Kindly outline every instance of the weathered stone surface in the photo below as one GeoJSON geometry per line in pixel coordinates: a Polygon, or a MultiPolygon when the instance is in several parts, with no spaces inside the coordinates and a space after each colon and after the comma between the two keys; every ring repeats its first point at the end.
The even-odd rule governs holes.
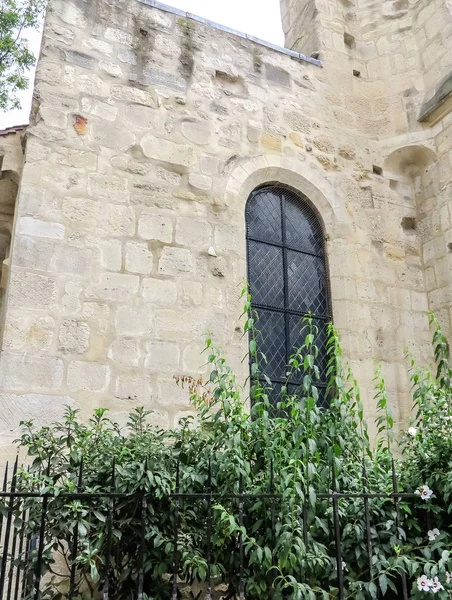
{"type": "Polygon", "coordinates": [[[60,326],[59,337],[59,350],[66,354],[82,354],[86,352],[89,346],[90,330],[89,325],[85,322],[73,319],[65,319],[60,326]]]}
{"type": "Polygon", "coordinates": [[[131,241],[126,243],[125,248],[125,266],[126,270],[133,273],[145,274],[150,274],[153,267],[153,256],[146,243],[143,243],[131,241]]]}
{"type": "Polygon", "coordinates": [[[59,223],[49,222],[39,220],[33,217],[22,217],[18,223],[18,233],[32,236],[57,239],[63,239],[65,236],[65,229],[63,225],[59,223]]]}
{"type": "Polygon", "coordinates": [[[16,269],[11,274],[9,285],[9,300],[15,308],[42,309],[48,309],[54,306],[57,300],[58,292],[57,282],[55,278],[36,274],[27,271],[16,269]]]}
{"type": "Polygon", "coordinates": [[[157,240],[164,243],[171,243],[173,238],[173,231],[174,227],[171,215],[163,214],[159,214],[152,211],[143,210],[138,220],[138,233],[140,237],[146,240],[157,240]]]}
{"type": "Polygon", "coordinates": [[[197,160],[196,154],[193,148],[189,146],[175,143],[171,141],[160,139],[157,145],[155,142],[155,137],[147,135],[141,141],[141,146],[145,155],[149,158],[176,165],[183,167],[189,167],[195,164],[197,160]]]}
{"type": "Polygon", "coordinates": [[[146,351],[147,355],[145,361],[145,368],[147,368],[155,371],[177,372],[180,360],[180,349],[176,343],[158,342],[154,342],[146,344],[146,351]]]}
{"type": "Polygon", "coordinates": [[[19,354],[14,354],[9,352],[3,351],[0,358],[0,385],[3,390],[18,391],[27,391],[30,387],[38,391],[46,390],[49,391],[55,391],[61,388],[63,380],[64,370],[64,364],[62,360],[58,358],[50,356],[34,356],[19,354]]]}
{"type": "Polygon", "coordinates": [[[189,121],[184,121],[181,126],[181,130],[185,138],[191,142],[200,145],[204,146],[209,144],[211,137],[211,133],[210,128],[208,123],[189,121]]]}
{"type": "Polygon", "coordinates": [[[177,299],[177,289],[176,284],[172,281],[162,279],[144,278],[142,284],[142,293],[145,300],[155,305],[166,306],[170,306],[174,305],[177,299]]]}
{"type": "Polygon", "coordinates": [[[109,383],[110,375],[110,371],[108,366],[103,364],[81,361],[73,361],[68,365],[67,383],[68,389],[73,392],[83,392],[100,393],[106,390],[109,383]]]}
{"type": "Polygon", "coordinates": [[[197,247],[207,249],[209,248],[211,241],[211,226],[206,221],[198,221],[193,219],[183,218],[178,218],[176,224],[176,233],[175,240],[177,244],[197,248],[197,247]]]}
{"type": "Polygon", "coordinates": [[[164,247],[161,256],[159,263],[159,273],[163,275],[177,275],[191,273],[193,272],[194,266],[193,257],[190,251],[182,248],[164,247]]]}
{"type": "Polygon", "coordinates": [[[108,357],[118,364],[127,367],[136,367],[139,365],[141,353],[138,340],[126,338],[118,338],[112,344],[108,352],[108,357]]]}
{"type": "Polygon", "coordinates": [[[118,301],[130,301],[134,294],[137,293],[139,286],[139,277],[135,275],[108,273],[103,273],[100,278],[100,283],[92,285],[89,290],[89,294],[91,297],[95,297],[107,300],[118,301]]]}

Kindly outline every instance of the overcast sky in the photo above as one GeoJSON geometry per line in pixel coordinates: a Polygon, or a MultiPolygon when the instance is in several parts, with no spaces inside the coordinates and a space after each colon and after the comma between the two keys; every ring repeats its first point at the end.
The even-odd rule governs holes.
{"type": "MultiPolygon", "coordinates": [[[[215,0],[167,0],[166,4],[203,17],[279,45],[284,45],[279,6],[279,0],[227,0],[223,1],[215,0]]],[[[31,90],[33,82],[34,72],[30,77],[30,89],[21,95],[22,110],[17,110],[6,113],[0,112],[0,129],[15,125],[28,124],[31,100],[31,90]]],[[[33,32],[30,36],[30,47],[34,52],[36,56],[39,51],[40,36],[33,32]]]]}

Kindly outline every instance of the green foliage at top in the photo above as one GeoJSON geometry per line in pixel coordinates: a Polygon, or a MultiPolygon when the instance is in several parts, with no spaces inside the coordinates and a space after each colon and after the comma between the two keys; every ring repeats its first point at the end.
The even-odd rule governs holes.
{"type": "Polygon", "coordinates": [[[47,0],[1,0],[0,5],[0,110],[4,111],[20,107],[17,91],[27,89],[28,83],[27,71],[35,64],[36,58],[29,49],[24,34],[27,30],[38,29],[47,0]]]}
{"type": "MultiPolygon", "coordinates": [[[[305,342],[288,361],[288,380],[297,375],[302,383],[293,394],[285,385],[275,411],[270,381],[261,385],[263,361],[256,343],[256,325],[248,296],[245,311],[252,378],[249,387],[253,401],[249,411],[245,388],[240,386],[220,351],[207,339],[206,356],[211,367],[209,381],[182,376],[178,384],[187,386],[195,415],[182,420],[180,429],[163,431],[148,424],[148,413],[140,407],[132,412],[124,430],[109,419],[106,410],[97,409],[89,423],[81,423],[75,411],[68,409],[64,421],[39,429],[25,422],[19,445],[27,450],[32,465],[18,474],[18,488],[50,493],[45,548],[45,598],[67,598],[67,574],[73,560],[77,564],[76,599],[97,598],[105,583],[109,516],[115,515],[111,538],[110,597],[120,600],[136,598],[140,567],[143,571],[145,599],[166,600],[172,595],[172,572],[178,572],[179,594],[195,598],[208,579],[208,534],[210,529],[211,575],[215,585],[224,582],[232,596],[240,594],[240,550],[243,546],[244,596],[249,600],[272,599],[332,599],[338,597],[338,567],[342,573],[347,599],[402,598],[403,585],[412,599],[436,592],[439,600],[451,597],[452,493],[451,383],[447,343],[434,319],[434,344],[438,369],[436,374],[411,366],[416,418],[401,444],[403,458],[394,458],[393,420],[382,374],[377,366],[375,380],[379,441],[371,447],[357,383],[343,361],[339,341],[333,326],[329,326],[327,409],[320,408],[317,330],[311,318],[304,321],[305,342]],[[337,560],[332,501],[321,494],[335,490],[358,494],[364,491],[390,495],[395,479],[400,490],[413,494],[396,502],[392,497],[367,498],[371,545],[366,538],[366,510],[362,497],[338,499],[341,545],[340,564],[337,560]],[[131,494],[113,501],[64,498],[65,493],[111,490],[131,494]],[[200,494],[210,487],[214,492],[209,521],[209,502],[204,498],[168,498],[177,489],[182,494],[200,494]],[[144,562],[141,566],[139,558],[143,493],[146,497],[144,562]],[[72,556],[71,539],[78,534],[77,552],[72,556]],[[237,494],[246,491],[241,514],[237,494]]],[[[29,499],[15,503],[16,528],[29,535],[40,531],[41,500],[29,499]],[[23,521],[24,509],[30,513],[23,521]]]]}

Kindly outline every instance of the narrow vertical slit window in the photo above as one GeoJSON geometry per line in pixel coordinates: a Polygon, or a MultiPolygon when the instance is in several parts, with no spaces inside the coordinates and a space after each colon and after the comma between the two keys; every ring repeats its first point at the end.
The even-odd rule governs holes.
{"type": "Polygon", "coordinates": [[[303,373],[296,374],[287,382],[286,377],[288,361],[293,352],[303,344],[306,333],[303,329],[303,318],[310,312],[313,316],[313,322],[318,329],[316,344],[319,350],[318,364],[321,378],[318,384],[321,399],[325,396],[320,391],[326,388],[327,338],[327,327],[331,317],[331,309],[323,229],[319,219],[307,201],[303,196],[281,187],[269,186],[254,191],[249,197],[246,209],[248,277],[252,299],[252,307],[258,317],[256,326],[258,349],[267,359],[260,365],[261,373],[271,380],[273,388],[272,402],[277,402],[283,384],[289,383],[289,392],[295,390],[301,383],[303,373]]]}

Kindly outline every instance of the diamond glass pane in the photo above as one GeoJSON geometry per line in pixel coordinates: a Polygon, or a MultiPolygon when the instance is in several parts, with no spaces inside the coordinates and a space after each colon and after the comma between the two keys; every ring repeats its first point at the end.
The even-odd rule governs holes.
{"type": "Polygon", "coordinates": [[[284,314],[267,310],[257,310],[258,318],[256,325],[257,333],[256,340],[259,352],[265,356],[266,360],[260,359],[260,370],[271,379],[284,379],[286,368],[286,346],[285,331],[284,314]]]}
{"type": "Polygon", "coordinates": [[[282,244],[281,204],[281,194],[274,192],[272,187],[264,190],[259,190],[252,195],[247,203],[246,214],[247,229],[248,237],[261,239],[265,241],[282,244]]]}
{"type": "Polygon", "coordinates": [[[287,255],[288,305],[289,309],[306,313],[309,311],[322,316],[328,314],[328,297],[324,258],[322,258],[288,250],[287,255]]]}
{"type": "Polygon", "coordinates": [[[323,232],[318,219],[311,208],[307,204],[292,196],[289,192],[285,192],[284,197],[285,199],[283,204],[286,234],[286,238],[285,243],[289,246],[307,252],[319,255],[323,255],[324,249],[323,232]]]}
{"type": "Polygon", "coordinates": [[[281,248],[267,245],[260,242],[248,241],[248,265],[250,285],[253,303],[279,308],[284,308],[284,283],[283,260],[283,252],[281,248]]]}

